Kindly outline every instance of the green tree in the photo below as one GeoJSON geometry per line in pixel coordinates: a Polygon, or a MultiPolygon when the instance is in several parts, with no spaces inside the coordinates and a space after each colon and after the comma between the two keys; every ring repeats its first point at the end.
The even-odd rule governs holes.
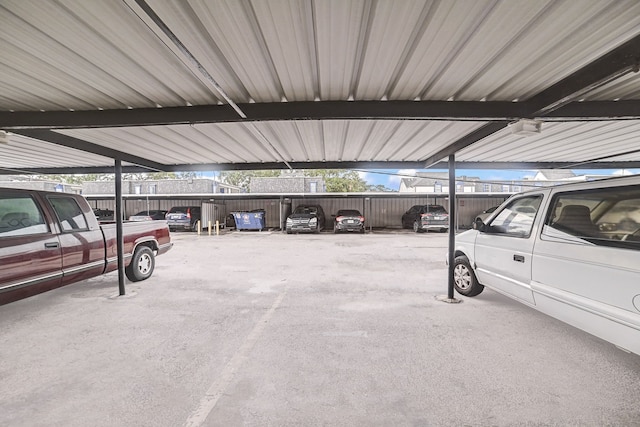
{"type": "Polygon", "coordinates": [[[367,191],[380,192],[393,192],[394,190],[385,186],[386,185],[380,184],[376,184],[378,185],[367,185],[367,191]]]}
{"type": "Polygon", "coordinates": [[[325,182],[326,192],[362,192],[367,191],[367,184],[356,171],[337,169],[319,169],[317,170],[307,170],[304,172],[306,176],[321,176],[325,182]]]}
{"type": "MultiPolygon", "coordinates": [[[[326,192],[354,192],[377,191],[394,191],[382,185],[370,186],[362,179],[357,171],[340,169],[310,169],[297,171],[300,175],[308,177],[321,177],[325,183],[326,192]]],[[[281,170],[255,170],[251,171],[226,171],[221,173],[221,179],[225,183],[237,186],[248,190],[250,182],[252,177],[277,177],[281,176],[281,170]]]]}
{"type": "MultiPolygon", "coordinates": [[[[56,174],[52,175],[32,175],[31,179],[35,180],[39,180],[57,182],[68,184],[80,184],[86,181],[90,181],[107,180],[105,179],[99,179],[102,177],[107,175],[99,174],[56,174]]],[[[112,176],[109,180],[113,180],[112,176]]]]}
{"type": "Polygon", "coordinates": [[[253,171],[226,171],[221,173],[221,178],[222,182],[232,185],[240,187],[246,190],[249,190],[250,181],[252,177],[276,177],[280,176],[281,170],[255,170],[253,171]]]}
{"type": "Polygon", "coordinates": [[[191,171],[189,172],[165,173],[168,175],[170,174],[173,176],[166,178],[154,178],[157,179],[191,179],[200,178],[202,174],[198,172],[191,171]]]}

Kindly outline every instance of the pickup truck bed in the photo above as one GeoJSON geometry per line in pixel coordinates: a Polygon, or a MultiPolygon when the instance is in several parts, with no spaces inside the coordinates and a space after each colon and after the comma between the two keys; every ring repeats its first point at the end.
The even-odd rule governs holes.
{"type": "MultiPolygon", "coordinates": [[[[99,224],[87,201],[81,195],[40,191],[0,188],[0,304],[4,304],[62,286],[109,272],[117,269],[116,223],[99,224]]],[[[124,255],[125,271],[130,281],[144,280],[151,276],[155,263],[155,256],[168,251],[172,245],[166,221],[146,221],[142,222],[127,222],[123,224],[124,255]]]]}

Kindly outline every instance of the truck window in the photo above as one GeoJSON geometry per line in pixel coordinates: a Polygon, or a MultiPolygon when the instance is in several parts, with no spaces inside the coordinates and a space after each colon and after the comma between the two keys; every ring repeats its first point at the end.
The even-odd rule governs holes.
{"type": "Polygon", "coordinates": [[[13,197],[0,197],[0,237],[13,236],[21,236],[48,232],[49,230],[36,203],[32,198],[27,196],[13,197]]]}
{"type": "Polygon", "coordinates": [[[640,250],[640,188],[636,187],[617,187],[558,194],[552,199],[550,213],[546,219],[544,224],[555,229],[598,245],[623,247],[640,250]]]}
{"type": "Polygon", "coordinates": [[[50,197],[49,200],[54,209],[60,223],[63,231],[70,231],[87,230],[88,228],[87,223],[81,209],[76,200],[70,197],[50,197]]]}
{"type": "Polygon", "coordinates": [[[517,237],[528,237],[530,236],[534,220],[542,200],[541,196],[532,196],[522,197],[514,200],[499,212],[489,225],[487,231],[493,234],[502,234],[517,237]]]}

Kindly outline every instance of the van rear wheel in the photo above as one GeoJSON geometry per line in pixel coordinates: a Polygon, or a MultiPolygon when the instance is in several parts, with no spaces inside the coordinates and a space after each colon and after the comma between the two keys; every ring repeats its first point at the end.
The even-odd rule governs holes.
{"type": "Polygon", "coordinates": [[[484,286],[479,283],[471,266],[468,259],[464,256],[459,256],[455,258],[454,267],[454,286],[457,292],[465,296],[472,297],[480,294],[484,290],[484,286]]]}

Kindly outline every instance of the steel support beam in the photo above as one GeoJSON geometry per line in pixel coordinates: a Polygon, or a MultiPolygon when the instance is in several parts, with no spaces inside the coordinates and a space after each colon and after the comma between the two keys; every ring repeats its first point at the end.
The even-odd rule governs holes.
{"type": "MultiPolygon", "coordinates": [[[[182,107],[78,111],[34,111],[0,112],[0,128],[9,131],[24,129],[72,129],[174,125],[223,123],[251,121],[326,120],[357,120],[361,119],[380,120],[413,120],[480,121],[512,121],[527,116],[526,103],[505,102],[441,101],[323,101],[319,102],[291,102],[244,104],[238,104],[247,115],[247,119],[241,119],[229,105],[213,105],[182,107]]],[[[573,102],[544,116],[556,121],[574,121],[640,119],[640,100],[607,101],[573,102]]]]}
{"type": "Polygon", "coordinates": [[[0,130],[43,128],[49,129],[125,127],[165,125],[222,123],[249,121],[326,120],[386,119],[393,120],[407,119],[473,121],[513,120],[522,117],[523,112],[519,103],[508,102],[440,101],[336,101],[308,102],[299,102],[255,103],[238,105],[247,115],[246,120],[240,117],[227,105],[106,110],[94,111],[44,111],[0,112],[0,130]]]}
{"type": "Polygon", "coordinates": [[[464,148],[477,142],[486,137],[491,135],[507,126],[509,122],[491,122],[481,127],[459,139],[453,143],[437,152],[433,155],[427,158],[421,168],[428,168],[440,161],[444,158],[449,156],[464,148]]]}
{"type": "Polygon", "coordinates": [[[631,72],[638,72],[640,68],[640,36],[637,36],[551,86],[526,101],[526,108],[529,112],[527,116],[544,116],[550,112],[577,99],[590,91],[602,86],[631,72]]]}
{"type": "Polygon", "coordinates": [[[572,102],[555,110],[548,112],[544,117],[544,121],[556,121],[560,122],[581,121],[621,120],[627,120],[640,119],[640,101],[636,100],[620,100],[618,101],[596,101],[572,102]]]}

